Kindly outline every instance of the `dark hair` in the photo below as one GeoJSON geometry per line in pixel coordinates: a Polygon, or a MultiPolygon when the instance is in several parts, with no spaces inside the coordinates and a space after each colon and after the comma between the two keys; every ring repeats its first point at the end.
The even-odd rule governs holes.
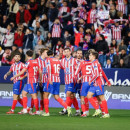
{"type": "Polygon", "coordinates": [[[86,60],[89,60],[89,55],[91,54],[87,51],[88,52],[85,52],[84,56],[86,60]]]}
{"type": "Polygon", "coordinates": [[[89,53],[91,53],[94,57],[95,56],[96,59],[98,59],[98,52],[96,50],[95,52],[93,51],[89,53]]]}
{"type": "Polygon", "coordinates": [[[81,51],[83,50],[79,48],[76,50],[76,52],[81,51]]]}
{"type": "Polygon", "coordinates": [[[26,53],[27,56],[32,57],[33,55],[33,51],[32,50],[28,50],[26,53]]]}
{"type": "Polygon", "coordinates": [[[101,37],[103,41],[105,40],[104,35],[100,34],[100,38],[101,37]]]}
{"type": "Polygon", "coordinates": [[[54,6],[52,7],[56,7],[56,3],[54,2],[49,3],[54,6]]]}
{"type": "Polygon", "coordinates": [[[52,50],[49,50],[47,53],[48,56],[50,56],[54,54],[52,50]]]}
{"type": "Polygon", "coordinates": [[[47,50],[48,52],[48,49],[47,48],[44,48],[40,49],[40,52],[41,54],[47,50]]]}
{"type": "Polygon", "coordinates": [[[19,55],[21,58],[21,53],[18,51],[17,50],[14,54],[14,56],[19,55]]]}
{"type": "Polygon", "coordinates": [[[67,50],[71,51],[72,50],[68,47],[63,50],[67,50]]]}

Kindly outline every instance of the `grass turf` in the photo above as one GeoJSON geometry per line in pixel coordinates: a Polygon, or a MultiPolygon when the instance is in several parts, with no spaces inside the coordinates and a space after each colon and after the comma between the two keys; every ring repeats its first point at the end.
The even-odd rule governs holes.
{"type": "MultiPolygon", "coordinates": [[[[15,113],[14,115],[6,115],[6,113],[9,109],[9,107],[0,107],[0,130],[16,130],[14,129],[23,130],[41,130],[39,129],[46,130],[123,130],[130,129],[130,122],[129,124],[130,118],[130,111],[128,110],[109,110],[111,117],[112,118],[106,119],[101,119],[98,117],[93,118],[91,115],[93,114],[94,110],[90,110],[90,116],[85,118],[72,116],[71,117],[63,116],[59,115],[58,112],[61,111],[61,108],[50,108],[51,117],[50,115],[50,117],[36,116],[38,115],[33,116],[27,115],[19,115],[16,113],[22,109],[20,108],[16,108],[15,113]]],[[[74,109],[73,108],[73,113],[75,113],[74,109]]]]}

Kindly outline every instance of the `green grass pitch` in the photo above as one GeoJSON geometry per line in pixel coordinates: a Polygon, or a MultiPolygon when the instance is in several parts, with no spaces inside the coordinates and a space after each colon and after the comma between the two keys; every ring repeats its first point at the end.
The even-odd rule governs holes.
{"type": "MultiPolygon", "coordinates": [[[[0,107],[0,130],[16,130],[14,129],[23,130],[130,130],[130,110],[109,110],[111,117],[112,118],[106,119],[100,119],[99,117],[95,117],[95,118],[91,116],[93,114],[94,110],[91,109],[90,112],[90,116],[85,118],[78,117],[72,116],[71,117],[63,116],[62,116],[57,113],[63,109],[59,108],[50,108],[50,112],[51,116],[50,117],[46,117],[35,115],[36,116],[24,115],[19,115],[16,113],[22,109],[20,108],[16,108],[15,113],[14,115],[7,115],[6,113],[9,109],[9,107],[0,107]]],[[[73,108],[73,113],[74,115],[75,111],[73,108]]]]}

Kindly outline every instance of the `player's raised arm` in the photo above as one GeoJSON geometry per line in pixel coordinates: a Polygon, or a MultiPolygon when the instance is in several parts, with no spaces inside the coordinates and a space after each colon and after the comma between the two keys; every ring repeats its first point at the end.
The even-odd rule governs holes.
{"type": "Polygon", "coordinates": [[[9,70],[4,76],[4,80],[6,80],[8,76],[13,72],[9,70]]]}
{"type": "Polygon", "coordinates": [[[11,81],[15,79],[15,78],[20,76],[25,73],[27,69],[25,68],[23,68],[21,72],[20,72],[16,75],[10,79],[11,81]]]}

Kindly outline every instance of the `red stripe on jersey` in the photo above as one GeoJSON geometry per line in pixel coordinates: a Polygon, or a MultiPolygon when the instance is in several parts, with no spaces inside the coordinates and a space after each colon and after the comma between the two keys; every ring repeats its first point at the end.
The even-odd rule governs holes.
{"type": "MultiPolygon", "coordinates": [[[[13,72],[13,76],[17,75],[24,67],[24,64],[21,62],[17,62],[19,63],[13,63],[10,68],[10,71],[13,72]]],[[[14,79],[13,82],[16,83],[20,78],[24,76],[24,74],[14,79]]]]}
{"type": "Polygon", "coordinates": [[[75,74],[74,76],[76,69],[77,63],[75,58],[71,57],[68,61],[66,58],[63,58],[61,61],[62,68],[64,69],[65,79],[65,84],[68,84],[76,82],[74,80],[74,78],[75,74]]]}
{"type": "Polygon", "coordinates": [[[60,38],[61,36],[61,25],[59,24],[54,24],[52,30],[52,38],[60,38]]]}
{"type": "Polygon", "coordinates": [[[47,60],[46,59],[44,60],[40,57],[36,59],[40,68],[42,72],[42,82],[45,83],[47,82],[47,60]]]}

